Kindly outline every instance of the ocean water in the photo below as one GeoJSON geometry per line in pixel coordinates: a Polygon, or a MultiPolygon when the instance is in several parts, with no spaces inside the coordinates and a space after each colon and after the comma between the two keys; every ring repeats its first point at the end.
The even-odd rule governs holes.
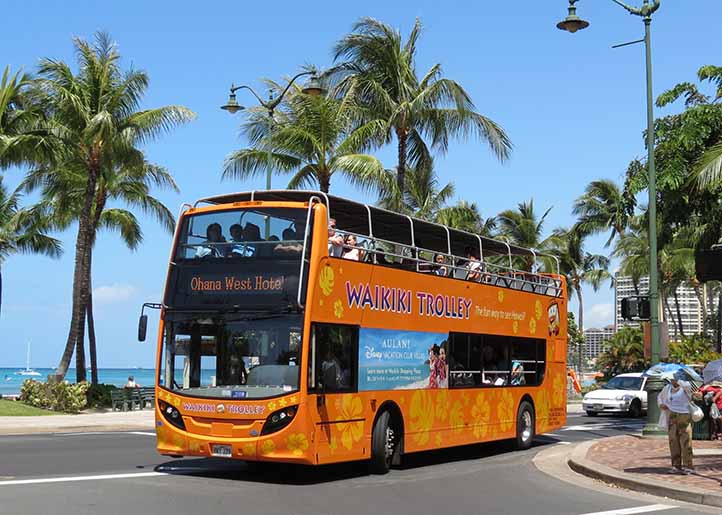
{"type": "MultiPolygon", "coordinates": [[[[155,382],[155,368],[100,368],[98,372],[99,383],[110,384],[120,387],[125,385],[129,376],[133,376],[136,382],[141,386],[153,386],[155,382]]],[[[23,368],[0,368],[0,395],[19,395],[23,381],[28,378],[38,380],[45,381],[48,375],[54,373],[54,369],[46,368],[33,369],[42,375],[32,377],[22,376],[17,374],[23,368]]],[[[209,384],[211,376],[215,374],[215,370],[201,370],[201,384],[209,384]]],[[[75,382],[75,369],[69,369],[65,380],[75,382]]],[[[90,371],[87,376],[90,382],[90,371]]]]}

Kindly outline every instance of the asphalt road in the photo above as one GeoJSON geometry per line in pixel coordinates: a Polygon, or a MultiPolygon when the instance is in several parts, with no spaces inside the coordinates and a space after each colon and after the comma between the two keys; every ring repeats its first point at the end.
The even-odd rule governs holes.
{"type": "Polygon", "coordinates": [[[0,514],[24,515],[41,514],[166,515],[231,513],[238,514],[326,514],[444,514],[469,513],[578,515],[637,508],[648,513],[680,514],[696,512],[694,508],[672,501],[617,494],[604,487],[587,488],[559,480],[538,471],[531,461],[537,452],[550,446],[641,430],[644,421],[609,417],[569,416],[567,427],[553,434],[539,436],[533,449],[514,453],[508,443],[488,444],[406,456],[403,467],[385,476],[369,476],[363,464],[348,464],[318,468],[278,467],[249,467],[240,462],[208,459],[170,460],[155,453],[153,434],[144,432],[64,434],[0,437],[0,514]],[[675,507],[654,509],[653,504],[667,504],[675,507]]]}

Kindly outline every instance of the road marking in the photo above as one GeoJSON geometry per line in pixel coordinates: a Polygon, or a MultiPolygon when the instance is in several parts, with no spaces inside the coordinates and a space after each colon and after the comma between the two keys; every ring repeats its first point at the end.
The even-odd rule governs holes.
{"type": "Polygon", "coordinates": [[[631,508],[589,513],[582,515],[632,515],[642,513],[646,513],[656,511],[662,511],[677,508],[677,506],[660,504],[654,504],[656,505],[640,506],[642,507],[631,508]]]}
{"type": "Polygon", "coordinates": [[[564,427],[559,431],[596,431],[610,429],[621,430],[625,430],[634,429],[632,430],[640,429],[644,427],[644,423],[640,423],[639,425],[619,425],[611,423],[605,423],[599,424],[576,425],[564,427]]]}
{"type": "Polygon", "coordinates": [[[565,441],[559,441],[558,440],[557,445],[571,445],[571,442],[565,441]]]}
{"type": "Polygon", "coordinates": [[[168,474],[160,472],[144,472],[142,473],[108,474],[106,475],[79,476],[60,477],[36,479],[18,480],[0,481],[0,487],[5,486],[40,484],[70,482],[101,480],[120,479],[137,478],[146,477],[163,476],[168,474]]]}
{"type": "Polygon", "coordinates": [[[139,435],[147,436],[151,436],[155,437],[157,433],[153,432],[149,432],[135,431],[132,431],[127,433],[128,434],[139,435]]]}
{"type": "Polygon", "coordinates": [[[60,433],[53,433],[53,436],[71,437],[76,436],[88,436],[111,435],[121,435],[128,434],[137,435],[152,436],[156,436],[156,432],[132,431],[96,431],[92,432],[82,432],[60,433]]]}

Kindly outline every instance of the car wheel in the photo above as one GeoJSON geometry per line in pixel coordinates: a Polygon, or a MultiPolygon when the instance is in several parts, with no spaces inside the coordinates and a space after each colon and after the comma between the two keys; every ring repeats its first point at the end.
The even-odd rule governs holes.
{"type": "Polygon", "coordinates": [[[629,416],[633,418],[637,418],[641,416],[642,414],[642,410],[641,401],[638,399],[634,399],[631,404],[628,412],[629,416]]]}
{"type": "Polygon", "coordinates": [[[587,409],[586,414],[591,417],[595,417],[599,414],[597,412],[588,410],[587,409]]]}

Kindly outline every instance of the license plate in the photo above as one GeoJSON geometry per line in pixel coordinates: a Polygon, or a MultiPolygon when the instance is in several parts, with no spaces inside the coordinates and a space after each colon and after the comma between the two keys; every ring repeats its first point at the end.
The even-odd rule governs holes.
{"type": "Polygon", "coordinates": [[[211,447],[211,452],[212,456],[221,457],[232,457],[232,449],[231,445],[213,444],[211,447]]]}
{"type": "Polygon", "coordinates": [[[596,404],[592,407],[594,407],[594,409],[599,410],[603,410],[603,405],[601,404],[596,404]]]}

